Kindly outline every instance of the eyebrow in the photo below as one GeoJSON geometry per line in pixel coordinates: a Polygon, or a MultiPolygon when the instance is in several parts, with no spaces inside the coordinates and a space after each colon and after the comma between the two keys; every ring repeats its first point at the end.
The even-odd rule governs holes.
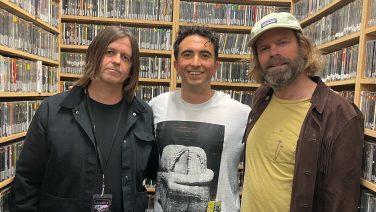
{"type": "MultiPolygon", "coordinates": [[[[110,47],[109,46],[106,48],[106,52],[107,50],[111,50],[117,52],[119,51],[115,49],[116,48],[110,47]]],[[[123,55],[127,55],[129,57],[133,57],[127,53],[123,52],[125,53],[122,52],[119,54],[123,55]]]]}
{"type": "MultiPolygon", "coordinates": [[[[199,51],[200,55],[202,53],[207,53],[211,55],[213,54],[209,51],[204,49],[205,50],[201,50],[199,51]]],[[[194,51],[190,49],[187,49],[183,51],[182,50],[181,54],[188,52],[188,53],[192,53],[194,51]]]]}

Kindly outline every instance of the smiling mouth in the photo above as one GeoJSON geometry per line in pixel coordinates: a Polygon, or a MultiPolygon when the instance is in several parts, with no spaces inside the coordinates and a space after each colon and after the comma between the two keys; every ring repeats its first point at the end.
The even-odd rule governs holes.
{"type": "Polygon", "coordinates": [[[187,72],[191,75],[200,75],[204,72],[196,71],[189,71],[187,72]]]}

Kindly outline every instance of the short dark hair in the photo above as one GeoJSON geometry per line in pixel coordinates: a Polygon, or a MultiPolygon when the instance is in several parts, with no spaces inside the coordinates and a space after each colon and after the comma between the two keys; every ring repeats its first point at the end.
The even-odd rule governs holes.
{"type": "Polygon", "coordinates": [[[201,26],[192,26],[188,27],[183,27],[179,29],[178,35],[175,41],[173,46],[174,50],[174,56],[176,60],[178,60],[179,50],[179,46],[182,41],[188,36],[193,35],[198,35],[209,39],[209,41],[213,44],[214,48],[215,60],[219,59],[218,58],[219,40],[219,39],[217,35],[211,30],[207,27],[201,26]]]}
{"type": "Polygon", "coordinates": [[[131,64],[132,64],[129,76],[127,80],[123,83],[124,94],[128,102],[132,101],[135,94],[139,78],[140,63],[139,54],[139,50],[138,43],[134,35],[127,29],[123,27],[117,26],[108,26],[97,35],[90,44],[86,52],[86,61],[83,72],[83,76],[75,84],[84,88],[88,87],[90,83],[92,78],[96,76],[100,70],[102,60],[108,46],[113,42],[118,39],[123,38],[129,38],[131,45],[132,51],[131,64]]]}

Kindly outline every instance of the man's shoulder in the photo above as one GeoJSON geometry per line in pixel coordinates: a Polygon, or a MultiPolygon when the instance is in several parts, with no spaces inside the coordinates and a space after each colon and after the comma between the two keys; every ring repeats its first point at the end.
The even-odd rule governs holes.
{"type": "Polygon", "coordinates": [[[64,91],[64,92],[56,94],[52,96],[45,99],[44,102],[50,104],[60,104],[68,95],[70,91],[64,91]]]}
{"type": "Polygon", "coordinates": [[[151,112],[151,108],[150,105],[143,100],[139,97],[135,96],[134,99],[133,103],[132,101],[134,107],[139,107],[143,109],[147,112],[151,112]]]}
{"type": "Polygon", "coordinates": [[[252,109],[247,105],[242,103],[232,98],[231,97],[230,95],[219,91],[217,91],[218,95],[218,98],[221,103],[221,106],[227,108],[234,110],[238,110],[240,112],[248,112],[252,109]]]}
{"type": "Polygon", "coordinates": [[[222,92],[220,92],[216,91],[218,92],[217,96],[218,100],[217,100],[219,104],[218,104],[222,111],[230,112],[232,115],[236,115],[237,114],[240,116],[244,116],[248,117],[248,114],[251,110],[251,108],[247,105],[240,102],[232,98],[231,97],[230,95],[222,92]]]}
{"type": "Polygon", "coordinates": [[[354,116],[360,113],[360,111],[359,109],[354,103],[349,101],[349,100],[332,90],[330,90],[327,102],[327,108],[331,108],[333,111],[334,112],[342,112],[347,114],[351,116],[354,116]]]}
{"type": "Polygon", "coordinates": [[[329,87],[321,85],[316,93],[317,94],[312,97],[311,101],[316,110],[318,115],[322,116],[323,120],[337,120],[338,127],[340,122],[344,124],[348,121],[356,117],[362,119],[363,115],[359,109],[355,104],[331,89],[329,87]],[[341,121],[338,121],[339,117],[341,121]]]}
{"type": "Polygon", "coordinates": [[[151,100],[150,99],[149,105],[153,108],[154,106],[158,106],[159,104],[163,104],[167,102],[167,101],[173,97],[176,92],[176,91],[174,92],[166,92],[159,95],[155,97],[151,100]]]}

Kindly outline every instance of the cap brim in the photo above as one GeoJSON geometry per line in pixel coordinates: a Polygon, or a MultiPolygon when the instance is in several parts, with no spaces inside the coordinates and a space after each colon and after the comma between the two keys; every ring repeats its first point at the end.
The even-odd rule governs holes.
{"type": "Polygon", "coordinates": [[[249,47],[253,47],[254,44],[259,37],[265,32],[272,29],[279,28],[284,28],[296,30],[302,32],[302,29],[300,27],[292,26],[287,26],[284,24],[272,24],[274,25],[270,25],[270,27],[266,27],[259,31],[257,35],[253,37],[247,42],[247,46],[249,47]]]}

